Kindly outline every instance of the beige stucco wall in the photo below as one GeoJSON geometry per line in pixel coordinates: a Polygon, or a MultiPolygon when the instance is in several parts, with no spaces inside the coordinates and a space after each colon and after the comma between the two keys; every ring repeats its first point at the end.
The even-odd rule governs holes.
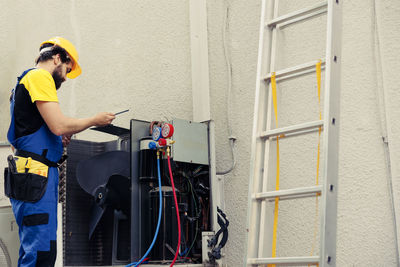
{"type": "MultiPolygon", "coordinates": [[[[114,121],[117,126],[128,127],[129,118],[149,120],[178,118],[192,119],[189,1],[176,0],[168,1],[72,1],[22,1],[0,0],[1,15],[0,20],[0,109],[0,140],[5,140],[5,130],[8,124],[8,90],[14,85],[16,76],[25,69],[32,66],[40,42],[54,35],[64,36],[75,43],[80,53],[83,75],[77,79],[66,82],[59,92],[61,107],[67,115],[85,117],[104,110],[115,112],[128,108],[130,112],[119,117],[114,121]]],[[[376,1],[376,17],[374,11],[374,1],[354,0],[343,2],[342,83],[341,99],[337,253],[338,266],[395,266],[394,230],[387,182],[388,172],[382,135],[387,124],[392,174],[396,198],[400,196],[400,163],[400,139],[398,73],[400,69],[398,52],[400,41],[400,4],[397,0],[376,1]],[[385,91],[386,106],[379,98],[385,91]],[[376,31],[374,22],[378,23],[379,40],[376,31]]],[[[229,112],[233,135],[237,138],[236,147],[237,165],[233,172],[224,176],[224,209],[231,221],[224,260],[227,266],[242,266],[245,253],[245,242],[250,148],[255,84],[256,80],[260,1],[220,0],[207,0],[211,111],[211,117],[216,121],[216,149],[217,171],[227,170],[231,164],[231,154],[228,141],[227,114],[228,69],[225,52],[230,63],[232,76],[231,99],[229,112]]],[[[299,202],[282,202],[279,223],[278,255],[285,256],[297,254],[309,255],[311,249],[315,208],[315,199],[299,202]]],[[[283,68],[320,57],[324,54],[324,17],[318,17],[315,21],[305,23],[297,27],[287,27],[279,36],[281,43],[276,67],[283,68]]],[[[281,140],[281,188],[313,183],[315,179],[316,136],[281,140]]],[[[280,125],[284,126],[303,120],[314,120],[318,113],[315,96],[316,84],[313,74],[297,80],[278,84],[280,91],[280,125]]],[[[281,0],[280,14],[292,11],[315,1],[281,0]]],[[[1,148],[0,155],[3,159],[9,152],[8,148],[1,148]]],[[[87,131],[77,137],[89,138],[94,134],[87,131]]],[[[396,207],[400,211],[399,200],[396,207]]]]}
{"type": "MultiPolygon", "coordinates": [[[[129,118],[135,118],[149,120],[157,118],[170,119],[174,116],[185,119],[191,119],[192,113],[190,58],[190,41],[188,3],[180,1],[10,1],[1,0],[0,6],[6,9],[1,17],[2,48],[0,54],[1,65],[5,67],[0,71],[1,79],[0,85],[2,89],[0,122],[2,126],[8,124],[7,92],[15,85],[16,78],[23,70],[32,66],[41,42],[53,36],[59,35],[71,40],[76,46],[80,54],[80,62],[83,72],[77,80],[70,80],[64,84],[59,92],[61,107],[67,115],[80,117],[89,116],[101,111],[117,112],[129,108],[130,112],[117,118],[114,124],[128,127],[129,118]]],[[[5,132],[1,131],[0,140],[5,140],[5,132]]]]}

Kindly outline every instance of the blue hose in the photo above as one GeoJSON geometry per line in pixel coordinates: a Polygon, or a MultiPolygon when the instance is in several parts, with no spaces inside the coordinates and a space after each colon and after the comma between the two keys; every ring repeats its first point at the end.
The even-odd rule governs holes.
{"type": "Polygon", "coordinates": [[[137,262],[131,263],[125,266],[125,267],[129,267],[133,265],[136,267],[140,265],[144,260],[152,249],[156,240],[158,235],[161,222],[162,210],[162,188],[161,183],[160,164],[160,160],[161,159],[157,158],[158,179],[159,189],[159,213],[157,227],[156,232],[154,236],[153,240],[149,248],[142,258],[137,262]]]}

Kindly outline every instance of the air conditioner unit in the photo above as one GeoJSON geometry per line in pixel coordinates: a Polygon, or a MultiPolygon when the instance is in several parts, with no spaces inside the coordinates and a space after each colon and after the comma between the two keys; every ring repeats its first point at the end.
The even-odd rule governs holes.
{"type": "Polygon", "coordinates": [[[162,266],[173,261],[180,237],[179,255],[176,264],[182,266],[217,266],[216,261],[221,258],[220,250],[226,244],[228,222],[223,212],[218,208],[220,201],[219,188],[211,167],[214,165],[212,134],[213,122],[200,123],[177,119],[152,128],[153,134],[148,131],[153,123],[141,120],[131,119],[130,130],[111,125],[94,128],[94,130],[118,136],[117,140],[103,142],[73,139],[67,149],[68,158],[66,166],[65,199],[63,206],[63,257],[64,266],[119,266],[138,261],[145,255],[151,266],[162,266]],[[168,153],[162,153],[157,161],[156,147],[162,152],[161,140],[172,145],[170,158],[168,153]],[[175,179],[175,189],[171,188],[175,179]],[[178,228],[178,218],[180,218],[180,228],[178,228]]]}
{"type": "Polygon", "coordinates": [[[0,207],[0,266],[12,267],[16,267],[18,263],[19,246],[20,246],[19,242],[18,233],[18,227],[16,222],[12,211],[11,206],[0,207]]]}

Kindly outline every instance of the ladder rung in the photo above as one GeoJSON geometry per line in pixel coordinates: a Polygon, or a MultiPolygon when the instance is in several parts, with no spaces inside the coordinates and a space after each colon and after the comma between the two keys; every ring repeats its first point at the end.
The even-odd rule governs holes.
{"type": "Polygon", "coordinates": [[[285,257],[265,258],[252,258],[248,259],[248,264],[314,264],[319,263],[320,257],[318,256],[306,256],[302,257],[285,257]]]}
{"type": "Polygon", "coordinates": [[[257,200],[272,199],[276,197],[288,197],[292,198],[299,197],[314,196],[316,192],[317,193],[321,193],[322,191],[322,185],[317,185],[319,186],[306,187],[290,189],[273,191],[258,193],[254,194],[253,198],[257,200]]]}
{"type": "MultiPolygon", "coordinates": [[[[315,71],[315,65],[319,62],[317,61],[312,61],[310,62],[309,62],[292,67],[288,68],[278,71],[275,72],[276,79],[278,80],[291,78],[297,76],[303,75],[315,71]]],[[[266,80],[270,80],[271,76],[271,72],[263,79],[266,80]]],[[[325,66],[325,62],[323,59],[321,62],[321,68],[322,70],[325,66]]]]}
{"type": "Polygon", "coordinates": [[[316,129],[321,126],[323,126],[323,120],[319,120],[317,121],[309,122],[291,126],[279,128],[267,131],[265,131],[260,134],[260,138],[270,138],[270,137],[294,133],[302,131],[306,131],[312,129],[316,129]]]}
{"type": "Polygon", "coordinates": [[[298,22],[307,20],[308,19],[316,16],[327,12],[327,8],[322,9],[318,10],[317,10],[313,12],[307,14],[303,16],[301,16],[291,20],[289,20],[278,25],[281,30],[282,28],[287,26],[298,22]]]}
{"type": "Polygon", "coordinates": [[[289,22],[287,21],[294,20],[299,21],[298,18],[304,16],[302,17],[308,18],[305,15],[309,13],[324,8],[326,12],[327,10],[327,1],[323,1],[310,7],[298,10],[273,19],[266,24],[268,27],[272,27],[284,22],[289,22]]]}

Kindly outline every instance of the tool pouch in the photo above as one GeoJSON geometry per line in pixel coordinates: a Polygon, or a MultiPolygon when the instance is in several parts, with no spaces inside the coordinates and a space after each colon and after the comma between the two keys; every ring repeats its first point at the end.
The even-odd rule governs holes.
{"type": "Polygon", "coordinates": [[[48,179],[47,177],[48,173],[48,167],[42,163],[29,159],[23,158],[17,158],[17,164],[15,164],[15,158],[9,155],[8,160],[8,168],[5,169],[4,174],[5,179],[4,183],[5,189],[4,187],[5,195],[14,199],[33,203],[39,201],[43,196],[46,191],[47,187],[48,179]],[[26,168],[25,166],[28,160],[30,160],[29,165],[37,165],[29,168],[26,168]],[[38,169],[42,169],[42,171],[38,171],[38,169]],[[34,173],[39,172],[40,174],[34,173]]]}

